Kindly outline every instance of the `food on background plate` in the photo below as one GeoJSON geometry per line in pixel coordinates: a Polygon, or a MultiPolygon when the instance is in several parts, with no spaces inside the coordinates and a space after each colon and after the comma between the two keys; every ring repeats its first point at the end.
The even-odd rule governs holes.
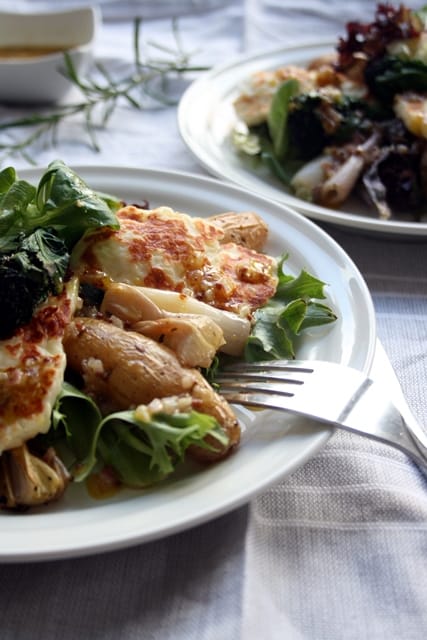
{"type": "Polygon", "coordinates": [[[217,462],[239,446],[240,427],[232,408],[218,393],[214,383],[215,370],[225,358],[256,359],[294,357],[294,340],[307,328],[334,322],[334,313],[324,301],[324,283],[303,270],[297,276],[285,273],[286,256],[274,257],[261,252],[268,235],[267,225],[255,212],[222,213],[206,218],[188,216],[165,205],[150,210],[144,205],[127,205],[114,197],[94,191],[62,161],[52,162],[36,186],[19,179],[12,167],[0,172],[0,289],[4,307],[0,325],[0,500],[6,509],[25,509],[59,499],[71,481],[144,488],[168,477],[184,461],[191,458],[197,465],[217,462]]]}
{"type": "Polygon", "coordinates": [[[291,65],[276,69],[259,70],[248,80],[233,104],[239,121],[233,132],[233,143],[239,152],[259,159],[296,197],[330,208],[340,208],[352,194],[361,197],[378,217],[386,219],[399,215],[411,220],[420,220],[425,213],[427,202],[427,50],[426,10],[414,11],[403,5],[378,4],[373,22],[348,22],[345,36],[339,39],[335,52],[313,61],[305,68],[291,65]]]}

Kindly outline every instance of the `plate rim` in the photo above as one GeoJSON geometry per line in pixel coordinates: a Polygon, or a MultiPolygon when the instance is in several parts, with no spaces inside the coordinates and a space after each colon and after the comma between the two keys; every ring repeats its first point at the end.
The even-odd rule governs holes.
{"type": "Polygon", "coordinates": [[[427,235],[427,222],[416,222],[393,220],[383,220],[345,211],[337,211],[306,202],[285,191],[281,191],[273,185],[266,185],[264,192],[251,186],[250,173],[243,178],[229,175],[224,165],[215,162],[200,142],[191,133],[191,123],[187,116],[192,102],[219,78],[234,69],[240,69],[243,65],[254,64],[257,60],[261,62],[275,56],[296,53],[309,55],[310,50],[323,50],[324,53],[333,52],[338,42],[329,37],[310,40],[288,46],[276,46],[237,55],[227,62],[219,64],[206,72],[190,84],[181,96],[177,109],[177,120],[179,133],[184,143],[193,156],[211,175],[277,201],[294,209],[310,219],[343,228],[348,228],[375,234],[425,239],[427,235]]]}
{"type": "MultiPolygon", "coordinates": [[[[60,541],[56,547],[45,548],[32,544],[26,549],[13,550],[4,548],[4,542],[0,535],[0,561],[5,563],[36,562],[92,555],[129,547],[169,536],[210,521],[245,504],[306,462],[325,445],[333,432],[333,428],[325,427],[308,432],[309,446],[303,447],[297,456],[288,462],[285,469],[278,469],[267,478],[260,481],[250,491],[242,490],[230,501],[223,497],[213,509],[208,506],[198,512],[196,516],[182,521],[176,519],[160,529],[145,530],[141,533],[127,530],[126,534],[118,538],[104,538],[101,543],[74,543],[68,539],[66,542],[60,541]]],[[[114,174],[119,179],[132,176],[132,179],[143,176],[160,179],[173,179],[198,183],[202,187],[218,189],[227,194],[229,193],[243,200],[248,199],[252,202],[259,202],[285,212],[291,222],[313,233],[328,246],[332,247],[358,277],[358,284],[361,289],[369,317],[369,342],[363,369],[365,373],[369,373],[374,356],[376,341],[376,323],[373,302],[366,283],[356,264],[333,238],[311,221],[289,207],[279,203],[272,203],[258,194],[247,193],[237,185],[222,182],[213,178],[180,171],[108,165],[82,165],[72,164],[72,168],[90,183],[86,176],[103,172],[114,174]]],[[[25,179],[43,172],[47,167],[34,167],[18,170],[18,177],[25,179]]],[[[30,516],[24,515],[29,518],[29,528],[38,521],[30,516]]]]}

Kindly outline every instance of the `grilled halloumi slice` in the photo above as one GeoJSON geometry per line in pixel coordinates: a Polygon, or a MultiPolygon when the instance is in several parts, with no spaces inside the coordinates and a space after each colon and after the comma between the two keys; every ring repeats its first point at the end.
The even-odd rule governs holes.
{"type": "Polygon", "coordinates": [[[277,284],[277,264],[274,258],[233,242],[222,243],[225,231],[208,220],[177,212],[168,207],[144,210],[131,205],[120,210],[117,214],[120,224],[120,230],[102,230],[84,238],[76,245],[71,257],[70,267],[82,282],[89,282],[106,289],[109,283],[118,282],[157,289],[174,291],[186,296],[193,297],[214,307],[233,312],[243,317],[249,317],[254,310],[263,304],[274,294],[277,284]]]}
{"type": "Polygon", "coordinates": [[[287,80],[294,79],[300,83],[300,89],[301,93],[307,93],[316,88],[316,72],[292,65],[288,65],[274,70],[258,71],[253,74],[242,87],[242,91],[234,102],[234,107],[238,118],[244,122],[249,126],[256,126],[266,121],[274,94],[280,85],[287,80]]]}
{"type": "Polygon", "coordinates": [[[394,109],[396,116],[402,120],[406,128],[415,136],[427,139],[427,96],[424,94],[420,94],[413,92],[404,92],[406,93],[396,95],[394,103],[394,109]]]}
{"type": "Polygon", "coordinates": [[[50,426],[52,409],[62,385],[66,363],[66,358],[62,344],[64,330],[74,314],[78,298],[78,282],[74,278],[67,285],[61,295],[50,298],[37,309],[30,323],[18,329],[10,339],[0,341],[0,452],[18,447],[38,434],[47,432],[50,426]]]}
{"type": "Polygon", "coordinates": [[[267,121],[273,97],[280,86],[287,80],[296,80],[298,84],[298,94],[309,94],[313,92],[323,94],[325,98],[336,99],[345,95],[362,98],[367,92],[366,88],[360,81],[356,81],[337,71],[335,67],[335,55],[330,56],[323,56],[312,61],[310,65],[306,68],[293,65],[286,65],[273,70],[258,71],[251,75],[241,88],[241,92],[233,104],[237,117],[249,127],[257,126],[267,121]]]}

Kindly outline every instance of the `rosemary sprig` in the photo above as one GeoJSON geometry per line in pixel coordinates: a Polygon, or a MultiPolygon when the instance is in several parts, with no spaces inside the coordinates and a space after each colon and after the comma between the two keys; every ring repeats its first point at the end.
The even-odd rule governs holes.
{"type": "Polygon", "coordinates": [[[64,120],[77,116],[81,117],[93,150],[100,151],[96,136],[96,130],[107,126],[115,110],[121,103],[140,110],[148,107],[176,105],[177,99],[170,95],[169,86],[171,78],[194,72],[204,71],[208,67],[191,65],[192,54],[185,51],[180,40],[177,20],[171,21],[175,47],[169,47],[150,41],[146,42],[147,46],[157,49],[164,56],[153,58],[148,55],[144,57],[141,50],[141,21],[138,17],[134,22],[133,39],[134,60],[133,64],[124,77],[115,78],[104,65],[98,62],[93,66],[96,73],[84,78],[79,77],[70,55],[65,52],[63,73],[83,96],[80,101],[69,104],[59,105],[54,108],[0,123],[0,132],[8,133],[8,140],[0,143],[0,162],[6,157],[20,156],[32,163],[31,151],[36,143],[55,146],[58,141],[58,127],[64,120]],[[14,132],[23,128],[30,129],[30,133],[21,137],[15,137],[14,132]]]}

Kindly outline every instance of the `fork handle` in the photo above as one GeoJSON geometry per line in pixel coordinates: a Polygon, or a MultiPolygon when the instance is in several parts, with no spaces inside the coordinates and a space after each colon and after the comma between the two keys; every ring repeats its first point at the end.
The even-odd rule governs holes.
{"type": "Polygon", "coordinates": [[[354,405],[347,408],[346,415],[340,416],[340,422],[337,426],[358,434],[367,436],[393,446],[402,451],[412,458],[423,471],[427,473],[427,436],[411,415],[405,419],[396,406],[389,401],[385,392],[372,381],[368,380],[362,395],[354,405]],[[368,414],[370,419],[366,420],[368,414]]]}

